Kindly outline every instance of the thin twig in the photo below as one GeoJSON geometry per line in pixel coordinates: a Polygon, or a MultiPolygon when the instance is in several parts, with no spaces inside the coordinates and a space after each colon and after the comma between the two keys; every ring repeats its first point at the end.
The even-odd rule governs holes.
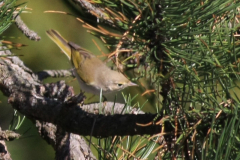
{"type": "Polygon", "coordinates": [[[53,78],[62,77],[68,77],[70,76],[75,77],[73,72],[72,69],[68,69],[70,70],[44,70],[36,73],[38,77],[39,80],[41,80],[45,79],[49,77],[55,77],[53,78]]]}
{"type": "Polygon", "coordinates": [[[15,17],[15,23],[19,29],[23,32],[23,34],[31,40],[39,41],[41,38],[37,33],[32,30],[31,31],[28,27],[22,20],[18,14],[17,14],[13,17],[15,17]]]}

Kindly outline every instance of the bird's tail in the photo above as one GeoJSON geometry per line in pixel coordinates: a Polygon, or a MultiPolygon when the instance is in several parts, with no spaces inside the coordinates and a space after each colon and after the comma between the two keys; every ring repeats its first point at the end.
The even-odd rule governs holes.
{"type": "Polygon", "coordinates": [[[47,33],[47,34],[50,38],[52,40],[57,44],[70,60],[71,58],[71,49],[68,43],[68,41],[63,38],[56,30],[51,29],[45,32],[47,33]]]}

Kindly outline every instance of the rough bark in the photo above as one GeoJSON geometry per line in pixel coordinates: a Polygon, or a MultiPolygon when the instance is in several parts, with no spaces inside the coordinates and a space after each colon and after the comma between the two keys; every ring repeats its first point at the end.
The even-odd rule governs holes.
{"type": "Polygon", "coordinates": [[[8,152],[6,144],[4,140],[0,140],[0,159],[3,160],[11,160],[11,157],[9,152],[8,152]]]}

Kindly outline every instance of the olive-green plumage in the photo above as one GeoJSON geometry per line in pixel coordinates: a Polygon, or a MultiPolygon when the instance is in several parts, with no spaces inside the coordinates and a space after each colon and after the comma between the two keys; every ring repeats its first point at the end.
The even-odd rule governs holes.
{"type": "Polygon", "coordinates": [[[79,82],[81,89],[87,92],[99,95],[101,88],[103,92],[103,94],[110,93],[112,92],[121,90],[129,86],[136,86],[136,84],[127,79],[123,74],[117,71],[115,71],[111,70],[108,66],[95,56],[88,51],[82,48],[76,44],[72,42],[69,42],[62,37],[57,31],[53,30],[49,30],[48,29],[47,34],[61,49],[67,56],[71,62],[72,66],[76,69],[74,69],[75,75],[77,78],[79,82]]]}

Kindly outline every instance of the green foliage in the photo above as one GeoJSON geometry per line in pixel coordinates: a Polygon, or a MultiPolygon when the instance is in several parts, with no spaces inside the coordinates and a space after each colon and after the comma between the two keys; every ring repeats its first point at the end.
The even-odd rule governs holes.
{"type": "MultiPolygon", "coordinates": [[[[162,32],[167,33],[168,40],[162,44],[166,50],[167,59],[172,69],[168,75],[172,80],[175,87],[169,90],[170,94],[167,96],[165,105],[170,107],[164,109],[167,115],[177,115],[181,133],[178,137],[185,137],[180,139],[178,149],[185,147],[192,151],[191,158],[204,159],[224,159],[235,158],[239,153],[238,144],[235,138],[239,136],[238,129],[238,120],[239,114],[238,109],[239,103],[238,96],[232,93],[238,88],[239,70],[239,51],[238,38],[234,36],[238,29],[239,25],[236,19],[239,5],[239,2],[218,0],[199,3],[195,1],[183,3],[179,1],[175,3],[165,3],[170,7],[166,8],[163,17],[165,26],[162,32]],[[200,121],[196,129],[190,127],[195,125],[200,121]],[[197,147],[197,143],[202,144],[197,147]],[[195,141],[191,140],[195,137],[195,141]],[[191,132],[189,134],[189,127],[191,132]],[[201,155],[199,151],[202,151],[201,155]]],[[[176,157],[181,157],[178,153],[174,153],[176,157]]]]}
{"type": "Polygon", "coordinates": [[[174,0],[164,0],[160,1],[152,0],[123,0],[117,1],[97,0],[92,2],[94,2],[103,8],[108,8],[104,11],[106,16],[105,20],[111,21],[109,27],[117,32],[113,33],[100,28],[91,30],[91,33],[101,38],[113,53],[118,63],[138,69],[138,73],[135,78],[145,77],[150,80],[155,87],[157,92],[156,95],[160,94],[164,99],[158,102],[162,105],[161,116],[168,117],[164,127],[166,148],[158,149],[162,154],[163,159],[181,158],[186,159],[239,159],[240,155],[239,148],[239,119],[240,115],[239,108],[239,61],[240,60],[238,31],[240,27],[239,24],[239,10],[240,2],[232,0],[196,1],[188,0],[184,1],[174,0]]]}
{"type": "Polygon", "coordinates": [[[12,117],[11,123],[9,127],[9,130],[11,130],[15,131],[19,129],[23,123],[25,119],[25,116],[21,116],[16,109],[15,111],[14,109],[13,119],[12,117]]]}
{"type": "Polygon", "coordinates": [[[17,11],[16,10],[18,6],[16,6],[16,0],[2,0],[0,3],[0,34],[2,34],[14,21],[14,11],[16,16],[17,14],[21,12],[17,11]]]}

